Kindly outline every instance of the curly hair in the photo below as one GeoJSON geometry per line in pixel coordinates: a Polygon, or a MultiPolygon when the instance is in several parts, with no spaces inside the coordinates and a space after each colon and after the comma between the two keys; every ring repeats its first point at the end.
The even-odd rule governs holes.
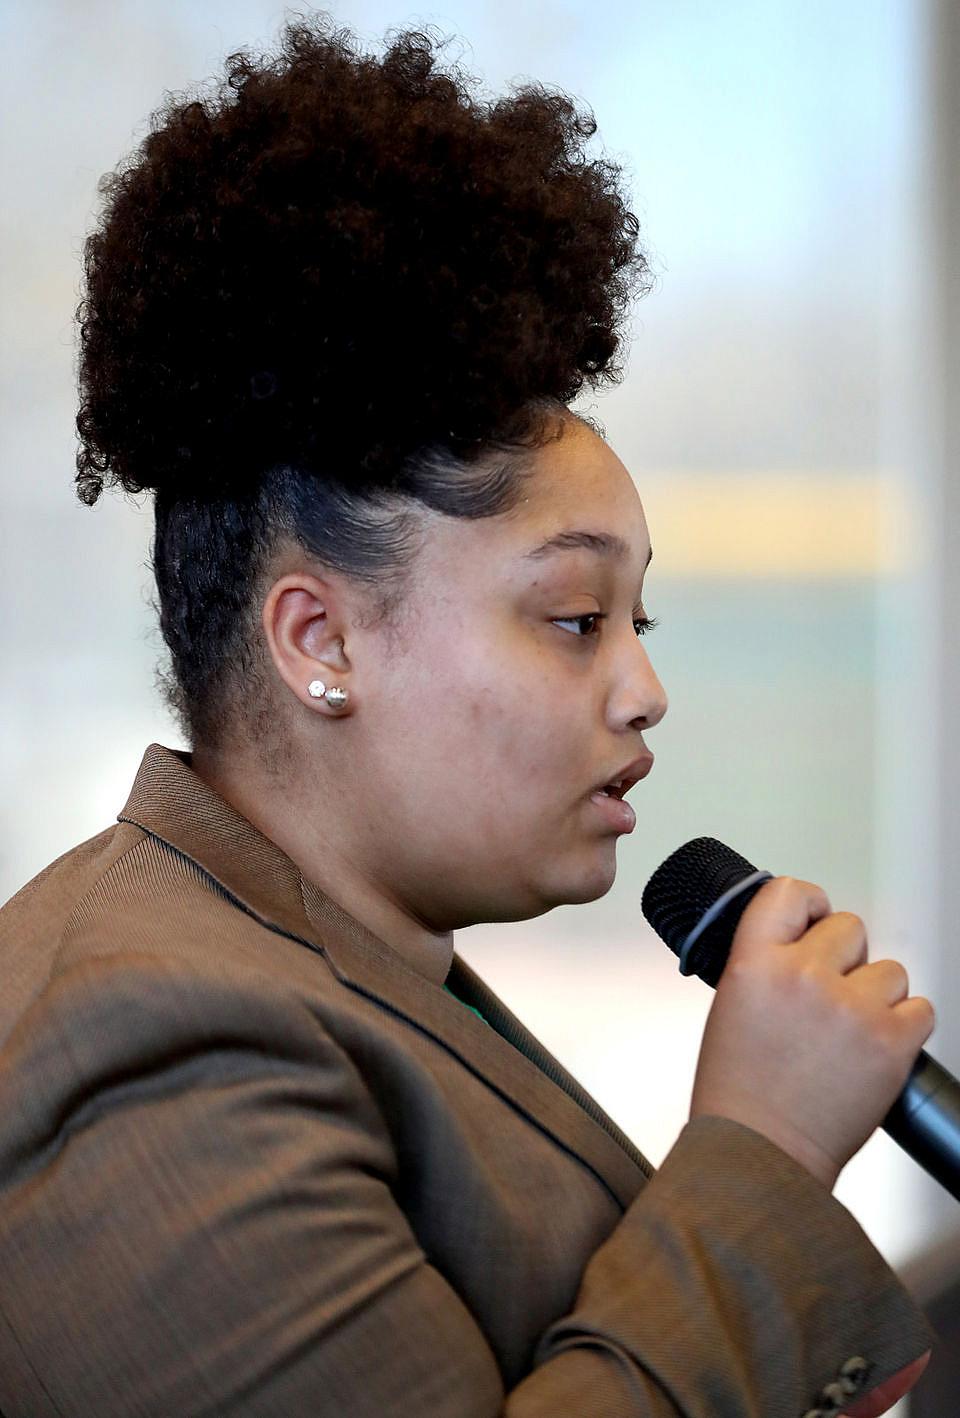
{"type": "Polygon", "coordinates": [[[190,743],[215,754],[242,720],[256,735],[270,704],[258,624],[260,584],[278,537],[294,538],[311,556],[364,582],[384,618],[398,605],[417,546],[417,503],[457,517],[488,517],[514,506],[533,451],[562,434],[564,409],[585,383],[619,382],[617,329],[635,291],[649,289],[647,260],[637,246],[639,225],[617,189],[619,166],[583,158],[582,144],[597,128],[566,96],[538,85],[514,86],[512,97],[480,102],[471,76],[438,70],[431,37],[417,30],[400,32],[380,59],[356,52],[355,37],[323,12],[286,24],[275,56],[230,55],[213,94],[168,96],[136,153],[100,180],[102,215],[85,243],[80,325],[77,496],[93,506],[108,480],[130,493],[155,493],[154,567],[161,628],[173,669],[159,682],[190,743]],[[244,714],[226,711],[242,676],[244,714]]]}

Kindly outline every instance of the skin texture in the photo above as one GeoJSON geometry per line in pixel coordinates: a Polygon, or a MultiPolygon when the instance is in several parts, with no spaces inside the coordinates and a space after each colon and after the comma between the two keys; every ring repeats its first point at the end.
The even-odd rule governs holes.
{"type": "Polygon", "coordinates": [[[764,884],[750,902],[740,920],[705,1029],[691,1103],[691,1115],[722,1113],[763,1133],[803,1164],[831,1191],[842,1168],[875,1130],[905,1083],[913,1062],[934,1027],[933,1009],[926,998],[908,995],[908,974],[898,961],[868,961],[867,935],[862,919],[850,912],[833,912],[825,892],[813,883],[780,876],[764,884]]]}
{"type": "Polygon", "coordinates": [[[276,713],[283,716],[294,768],[280,783],[267,777],[250,754],[227,755],[216,767],[196,751],[194,769],[350,912],[441,984],[452,960],[454,929],[478,922],[530,919],[560,904],[591,901],[607,893],[615,880],[617,832],[589,800],[591,792],[644,752],[643,732],[663,718],[668,700],[632,623],[644,615],[641,596],[650,543],[642,505],[629,473],[611,448],[590,428],[572,419],[562,439],[542,449],[520,505],[509,513],[486,519],[456,519],[424,509],[425,540],[398,633],[363,626],[363,598],[347,578],[307,563],[299,548],[279,556],[261,617],[275,675],[276,713]],[[562,529],[614,531],[628,542],[632,555],[621,564],[580,549],[525,563],[523,554],[562,529]],[[342,711],[309,696],[306,686],[317,679],[347,688],[350,698],[342,711]],[[599,612],[609,618],[580,624],[560,619],[599,612]]]}
{"type": "MultiPolygon", "coordinates": [[[[767,1136],[832,1190],[841,1169],[873,1132],[902,1088],[913,1062],[935,1025],[932,1007],[924,997],[909,996],[907,972],[894,960],[869,961],[864,921],[850,912],[833,912],[826,894],[816,884],[779,876],[761,886],[742,916],[707,1020],[693,1090],[690,1115],[717,1114],[737,1120],[767,1136]]],[[[929,1350],[844,1411],[852,1418],[878,1418],[915,1385],[930,1359],[929,1350]]]]}
{"type": "MultiPolygon", "coordinates": [[[[589,797],[645,751],[643,733],[663,719],[668,700],[632,622],[645,616],[642,593],[650,540],[641,501],[628,471],[607,444],[587,426],[572,421],[562,440],[541,449],[523,501],[508,514],[473,521],[423,510],[424,541],[399,627],[365,623],[366,602],[351,580],[312,563],[292,544],[278,554],[261,615],[278,716],[290,746],[291,770],[279,780],[263,770],[249,749],[209,760],[195,749],[193,768],[345,908],[439,985],[450,970],[455,929],[479,922],[529,919],[562,904],[597,900],[614,885],[618,834],[589,797]],[[631,548],[623,562],[581,549],[527,562],[523,554],[557,532],[576,529],[617,533],[631,548]],[[350,691],[344,710],[310,697],[306,687],[316,678],[350,691]],[[599,612],[607,619],[576,622],[599,612]]],[[[906,973],[891,961],[866,966],[866,937],[859,917],[833,912],[821,887],[778,877],[759,891],[744,914],[706,1027],[690,1111],[731,1117],[765,1134],[832,1189],[840,1169],[878,1124],[933,1025],[929,1001],[907,999],[906,973]]],[[[848,1409],[853,1418],[877,1418],[917,1381],[928,1353],[848,1409]]]]}

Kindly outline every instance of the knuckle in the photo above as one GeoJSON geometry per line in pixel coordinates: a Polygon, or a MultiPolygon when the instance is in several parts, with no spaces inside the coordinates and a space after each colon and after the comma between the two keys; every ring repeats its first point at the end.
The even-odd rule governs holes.
{"type": "Polygon", "coordinates": [[[908,1001],[902,1001],[900,1006],[889,1012],[889,1047],[891,1054],[901,1058],[908,1064],[914,1060],[919,1044],[932,1030],[932,1011],[921,1007],[919,1011],[912,1007],[915,1002],[911,1001],[911,1007],[904,1011],[901,1006],[908,1001]]]}
{"type": "Polygon", "coordinates": [[[828,983],[826,974],[820,962],[815,956],[798,952],[794,954],[791,962],[793,967],[792,972],[798,985],[807,993],[822,991],[828,983]]]}
{"type": "Polygon", "coordinates": [[[891,1081],[895,1080],[901,1071],[906,1060],[903,1035],[886,1021],[878,1021],[867,1033],[863,1057],[879,1075],[891,1081]]]}
{"type": "Polygon", "coordinates": [[[805,887],[806,883],[792,876],[778,876],[765,885],[775,888],[779,894],[785,897],[790,897],[802,895],[806,895],[805,887]]]}
{"type": "Polygon", "coordinates": [[[842,1019],[846,1013],[846,1002],[837,989],[831,973],[815,958],[804,958],[798,955],[792,960],[786,980],[780,982],[780,995],[791,998],[796,1007],[803,1011],[810,1023],[816,1020],[823,1022],[830,1018],[842,1019]]]}
{"type": "Polygon", "coordinates": [[[766,973],[767,963],[765,955],[748,957],[731,955],[723,971],[720,981],[720,986],[726,985],[728,991],[751,987],[766,973]]]}
{"type": "Polygon", "coordinates": [[[791,878],[779,876],[763,882],[753,900],[764,902],[767,907],[772,910],[782,910],[782,902],[789,897],[791,888],[791,878]]]}
{"type": "Polygon", "coordinates": [[[859,1056],[879,1060],[886,1054],[892,1042],[891,1034],[882,1021],[864,1010],[863,1003],[844,990],[835,1005],[838,1029],[842,1038],[855,1047],[859,1056]]]}
{"type": "Polygon", "coordinates": [[[731,954],[721,975],[720,984],[749,977],[755,967],[755,957],[731,954]]]}
{"type": "Polygon", "coordinates": [[[914,996],[909,1000],[917,1016],[917,1023],[925,1028],[928,1034],[933,1031],[937,1018],[935,1008],[929,999],[923,996],[914,996]]]}
{"type": "Polygon", "coordinates": [[[891,975],[896,981],[899,986],[903,988],[905,994],[909,988],[909,976],[907,970],[901,962],[894,960],[890,960],[885,962],[891,975]]]}
{"type": "Polygon", "coordinates": [[[791,884],[791,888],[803,895],[806,900],[815,903],[822,914],[829,914],[831,910],[831,904],[825,891],[819,884],[803,879],[791,877],[787,879],[791,884]]]}

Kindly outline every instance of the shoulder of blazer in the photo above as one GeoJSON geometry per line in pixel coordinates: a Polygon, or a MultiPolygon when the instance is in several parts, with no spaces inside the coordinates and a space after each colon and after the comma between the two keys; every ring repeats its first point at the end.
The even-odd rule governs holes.
{"type": "Polygon", "coordinates": [[[453,995],[412,968],[401,955],[342,908],[315,883],[306,879],[287,855],[192,771],[189,753],[154,743],[147,748],[119,821],[134,824],[202,871],[237,908],[244,910],[265,926],[324,956],[338,981],[428,1033],[593,1171],[622,1207],[629,1205],[654,1168],[601,1107],[455,952],[448,979],[453,995]],[[487,1023],[463,1007],[462,1001],[477,1006],[487,1023]]]}

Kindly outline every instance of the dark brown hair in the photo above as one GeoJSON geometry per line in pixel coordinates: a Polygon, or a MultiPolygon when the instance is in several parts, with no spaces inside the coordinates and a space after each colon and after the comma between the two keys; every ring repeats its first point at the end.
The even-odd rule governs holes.
{"type": "Polygon", "coordinates": [[[564,95],[531,83],[489,102],[472,96],[473,78],[439,70],[428,34],[399,32],[380,59],[357,52],[353,35],[322,12],[286,25],[275,56],[231,55],[223,82],[207,97],[169,97],[135,155],[101,180],[103,213],[85,245],[85,286],[80,306],[78,497],[92,506],[109,480],[130,493],[153,490],[156,518],[153,551],[161,627],[173,667],[159,682],[190,743],[216,753],[236,726],[257,732],[270,705],[258,616],[272,549],[282,537],[369,587],[374,614],[386,618],[397,605],[417,546],[418,505],[459,517],[488,517],[515,505],[532,451],[559,435],[582,384],[619,381],[617,328],[636,289],[647,290],[647,260],[637,247],[638,223],[617,189],[618,166],[580,151],[597,126],[564,95]],[[242,715],[230,709],[242,683],[242,715]]]}

